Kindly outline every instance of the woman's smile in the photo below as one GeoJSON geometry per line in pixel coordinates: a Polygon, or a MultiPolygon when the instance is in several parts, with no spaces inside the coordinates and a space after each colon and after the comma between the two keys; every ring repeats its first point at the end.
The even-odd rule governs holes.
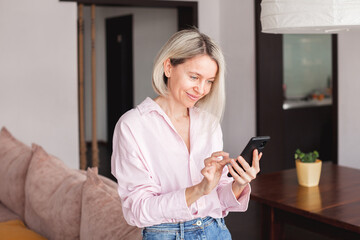
{"type": "Polygon", "coordinates": [[[186,93],[190,99],[196,102],[202,97],[200,96],[196,96],[186,92],[186,93]]]}

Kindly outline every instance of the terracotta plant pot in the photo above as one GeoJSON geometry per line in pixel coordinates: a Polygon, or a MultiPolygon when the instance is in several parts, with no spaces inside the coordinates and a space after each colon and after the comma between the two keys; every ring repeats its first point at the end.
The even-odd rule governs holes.
{"type": "Polygon", "coordinates": [[[317,186],[319,183],[321,172],[322,161],[318,159],[313,163],[306,163],[302,162],[299,160],[295,160],[296,165],[297,177],[299,185],[306,187],[310,187],[317,186]]]}

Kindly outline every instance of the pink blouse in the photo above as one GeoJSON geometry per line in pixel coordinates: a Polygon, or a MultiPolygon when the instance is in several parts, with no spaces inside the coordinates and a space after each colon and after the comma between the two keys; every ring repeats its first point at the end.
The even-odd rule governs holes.
{"type": "Polygon", "coordinates": [[[196,218],[210,216],[214,218],[220,218],[227,215],[229,211],[247,211],[250,194],[250,184],[246,187],[237,200],[232,191],[233,178],[226,177],[228,170],[226,166],[218,185],[211,193],[200,198],[188,208],[185,196],[185,189],[199,183],[203,178],[201,171],[204,167],[204,160],[209,157],[212,153],[223,149],[222,132],[219,124],[214,131],[202,131],[203,121],[210,116],[196,107],[189,109],[190,121],[190,152],[168,117],[158,104],[148,97],[140,105],[124,114],[119,120],[114,131],[112,160],[112,174],[118,179],[118,192],[122,202],[123,215],[128,224],[143,227],[164,223],[186,221],[196,218]]]}

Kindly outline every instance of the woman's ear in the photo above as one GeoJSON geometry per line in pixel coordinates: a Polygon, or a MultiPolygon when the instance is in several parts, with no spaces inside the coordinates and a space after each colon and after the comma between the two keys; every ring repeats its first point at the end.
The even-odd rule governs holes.
{"type": "Polygon", "coordinates": [[[170,58],[169,58],[165,60],[163,64],[164,72],[165,76],[168,78],[169,78],[171,74],[171,70],[172,66],[170,60],[170,58]]]}

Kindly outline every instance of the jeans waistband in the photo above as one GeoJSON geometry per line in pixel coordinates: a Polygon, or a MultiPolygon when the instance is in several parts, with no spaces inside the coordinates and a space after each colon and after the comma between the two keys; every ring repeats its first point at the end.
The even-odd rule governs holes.
{"type": "Polygon", "coordinates": [[[215,221],[219,222],[220,220],[221,222],[222,218],[217,219],[210,217],[207,217],[203,218],[198,218],[191,220],[183,222],[175,223],[165,223],[144,228],[150,230],[154,230],[158,231],[162,230],[169,231],[178,231],[182,229],[185,231],[201,227],[205,227],[215,221]]]}

